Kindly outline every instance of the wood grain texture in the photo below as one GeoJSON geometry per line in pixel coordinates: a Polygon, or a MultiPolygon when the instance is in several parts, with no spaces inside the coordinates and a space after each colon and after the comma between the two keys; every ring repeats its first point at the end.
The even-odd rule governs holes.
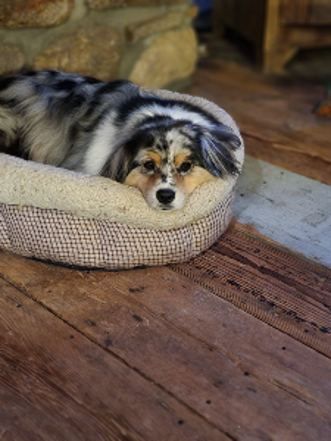
{"type": "MultiPolygon", "coordinates": [[[[28,441],[35,440],[87,440],[152,440],[199,439],[228,440],[229,438],[168,393],[138,372],[107,352],[109,338],[104,334],[102,347],[92,342],[81,333],[11,285],[0,277],[0,435],[2,440],[28,441]]],[[[46,275],[46,267],[38,262],[39,270],[46,275]]],[[[93,319],[97,319],[96,315],[89,319],[87,326],[93,327],[93,319]]],[[[69,293],[73,287],[68,286],[69,293]]]]}
{"type": "Polygon", "coordinates": [[[281,15],[281,23],[286,25],[293,24],[307,24],[309,19],[309,15],[311,6],[311,0],[282,0],[280,13],[281,15]]]}
{"type": "Polygon", "coordinates": [[[203,286],[247,312],[331,358],[331,270],[300,258],[286,249],[249,234],[242,227],[233,225],[209,250],[186,263],[172,266],[174,270],[203,286]]]}
{"type": "MultiPolygon", "coordinates": [[[[0,273],[20,290],[35,300],[37,308],[43,307],[83,336],[117,360],[157,388],[168,393],[167,407],[170,397],[195,415],[200,415],[201,423],[208,422],[211,433],[215,430],[220,439],[253,440],[259,439],[314,440],[328,440],[331,410],[329,398],[330,392],[324,379],[331,375],[331,361],[242,311],[207,290],[166,268],[141,269],[111,274],[103,271],[79,271],[27,260],[8,254],[2,254],[0,260],[0,273]],[[293,427],[293,414],[299,423],[293,427]]],[[[119,393],[116,384],[108,387],[106,378],[98,387],[136,399],[140,402],[140,393],[128,383],[126,392],[119,393]]],[[[135,427],[134,421],[122,410],[121,416],[135,427]]],[[[81,363],[76,374],[83,375],[86,366],[81,363]]],[[[178,413],[172,423],[187,420],[178,413]]],[[[99,378],[99,362],[94,363],[95,375],[99,378]]],[[[50,342],[50,331],[45,327],[45,340],[50,342]]],[[[172,439],[164,435],[155,435],[154,439],[172,439]]],[[[38,341],[39,325],[33,336],[38,341]]],[[[123,372],[123,382],[131,377],[123,372]]],[[[201,432],[206,431],[206,427],[201,425],[201,432]]],[[[139,426],[142,435],[146,429],[139,426]]],[[[207,439],[213,439],[210,435],[205,432],[207,439]]],[[[152,405],[149,412],[155,413],[152,405]]],[[[163,428],[166,423],[156,425],[163,428]]],[[[115,409],[118,402],[113,400],[115,409]]]]}
{"type": "Polygon", "coordinates": [[[299,49],[305,48],[323,47],[331,45],[331,35],[329,29],[331,22],[331,6],[329,0],[254,0],[254,4],[248,0],[221,0],[213,12],[214,16],[213,20],[217,35],[218,22],[221,28],[230,27],[254,44],[257,55],[257,60],[265,73],[279,73],[283,72],[287,62],[292,58],[299,49]]]}
{"type": "Polygon", "coordinates": [[[254,6],[252,9],[252,3],[244,0],[220,0],[213,2],[213,29],[216,35],[219,34],[218,29],[223,26],[229,27],[235,29],[240,30],[241,35],[245,36],[247,39],[256,44],[260,43],[263,38],[264,26],[264,18],[266,6],[265,5],[265,0],[254,0],[254,6]],[[251,12],[253,8],[254,13],[251,12]]]}
{"type": "Polygon", "coordinates": [[[317,103],[323,98],[325,91],[323,87],[282,79],[267,77],[246,67],[216,59],[205,59],[199,66],[194,84],[188,89],[188,93],[204,97],[214,102],[227,111],[237,123],[244,139],[247,154],[324,183],[331,185],[331,161],[330,124],[328,119],[316,116],[313,111],[317,103]]]}
{"type": "Polygon", "coordinates": [[[326,25],[330,27],[331,23],[331,4],[329,0],[310,0],[310,5],[309,24],[315,25],[326,26],[326,25]]]}

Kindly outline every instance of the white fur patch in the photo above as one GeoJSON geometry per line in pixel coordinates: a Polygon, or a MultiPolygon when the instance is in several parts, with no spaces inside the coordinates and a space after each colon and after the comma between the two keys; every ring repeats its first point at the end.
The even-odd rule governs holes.
{"type": "Polygon", "coordinates": [[[85,155],[84,162],[84,171],[92,175],[98,175],[102,169],[105,164],[107,160],[114,150],[115,146],[116,139],[118,134],[118,130],[114,126],[112,117],[108,117],[98,128],[96,133],[85,155]]]}

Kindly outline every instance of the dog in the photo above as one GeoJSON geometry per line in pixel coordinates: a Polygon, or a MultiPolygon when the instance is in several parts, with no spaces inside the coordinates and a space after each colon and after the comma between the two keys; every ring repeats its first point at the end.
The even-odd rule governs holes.
{"type": "Polygon", "coordinates": [[[188,196],[201,183],[217,178],[227,179],[240,173],[234,152],[240,145],[240,140],[229,127],[220,123],[213,115],[197,106],[182,100],[165,99],[147,92],[127,81],[104,82],[85,76],[49,70],[17,75],[0,80],[0,151],[34,161],[93,175],[100,175],[139,189],[150,206],[158,210],[178,210],[184,206],[188,196]]]}

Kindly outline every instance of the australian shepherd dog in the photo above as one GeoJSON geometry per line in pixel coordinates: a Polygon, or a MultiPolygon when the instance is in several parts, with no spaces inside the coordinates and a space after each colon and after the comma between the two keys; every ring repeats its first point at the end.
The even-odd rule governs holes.
{"type": "Polygon", "coordinates": [[[188,102],[161,98],[145,91],[127,81],[103,82],[89,77],[55,71],[41,71],[0,79],[0,151],[34,161],[89,174],[103,176],[140,189],[150,207],[160,210],[176,210],[183,207],[189,194],[201,183],[220,177],[224,179],[239,173],[234,151],[240,146],[240,140],[228,126],[222,124],[210,113],[188,102]]]}

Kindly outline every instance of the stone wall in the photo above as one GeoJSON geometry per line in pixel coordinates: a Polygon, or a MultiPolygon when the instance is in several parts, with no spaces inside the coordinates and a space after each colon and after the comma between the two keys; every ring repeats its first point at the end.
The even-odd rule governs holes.
{"type": "Polygon", "coordinates": [[[184,84],[194,71],[197,57],[197,41],[191,23],[197,9],[187,0],[9,0],[0,0],[0,75],[7,75],[23,70],[55,69],[87,75],[107,81],[118,79],[128,79],[139,85],[159,88],[167,86],[184,84]]]}

